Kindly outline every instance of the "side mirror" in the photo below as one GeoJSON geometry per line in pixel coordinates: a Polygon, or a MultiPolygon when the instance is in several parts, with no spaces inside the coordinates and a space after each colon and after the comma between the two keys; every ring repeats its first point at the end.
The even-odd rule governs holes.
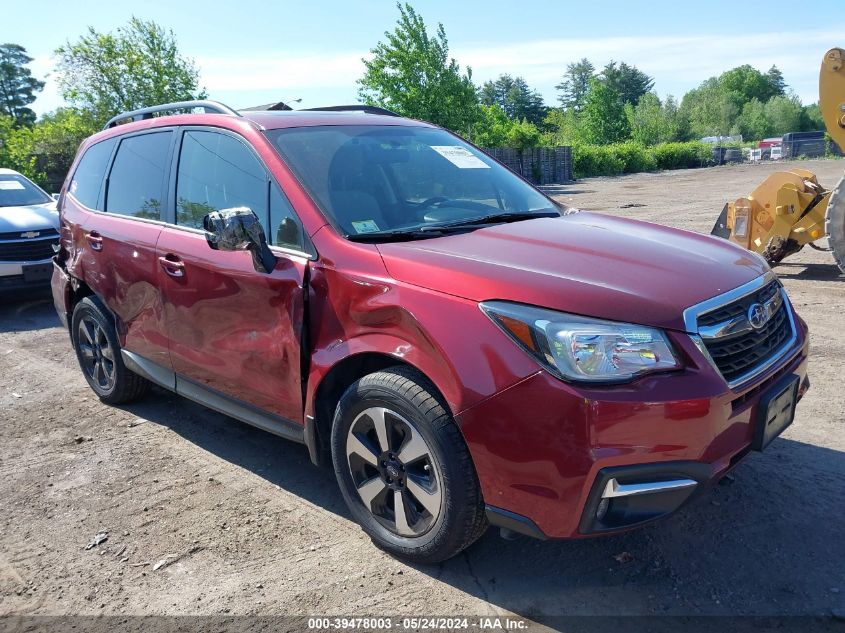
{"type": "Polygon", "coordinates": [[[255,270],[264,273],[270,273],[275,266],[276,258],[269,249],[263,229],[256,215],[248,207],[239,207],[214,211],[204,216],[203,221],[207,241],[210,247],[215,250],[232,251],[247,250],[251,253],[255,270]]]}

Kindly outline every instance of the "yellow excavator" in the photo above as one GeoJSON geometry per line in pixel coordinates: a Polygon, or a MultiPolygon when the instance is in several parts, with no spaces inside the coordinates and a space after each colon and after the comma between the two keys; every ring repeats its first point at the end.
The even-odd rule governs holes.
{"type": "MultiPolygon", "coordinates": [[[[832,190],[824,189],[812,172],[797,168],[789,171],[775,173],[766,178],[749,196],[727,203],[710,233],[730,240],[761,255],[772,265],[809,244],[813,248],[830,251],[841,270],[845,273],[845,174],[832,190]],[[827,236],[828,247],[824,248],[814,243],[827,236]]],[[[833,48],[825,54],[821,67],[819,81],[820,109],[829,136],[840,148],[845,149],[845,49],[833,48]]]]}

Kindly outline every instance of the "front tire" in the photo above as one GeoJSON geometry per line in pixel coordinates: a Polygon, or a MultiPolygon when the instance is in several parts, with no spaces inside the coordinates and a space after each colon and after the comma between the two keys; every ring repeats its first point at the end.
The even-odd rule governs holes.
{"type": "Polygon", "coordinates": [[[120,352],[120,348],[112,320],[98,299],[91,297],[85,297],[75,306],[71,324],[72,341],[82,371],[89,385],[103,402],[109,404],[118,404],[130,402],[146,394],[150,386],[149,382],[125,367],[120,352]]]}
{"type": "Polygon", "coordinates": [[[335,412],[331,438],[333,465],[342,493],[352,515],[379,548],[404,559],[419,563],[436,563],[456,555],[480,537],[487,527],[480,487],[468,449],[454,420],[437,397],[433,385],[419,373],[404,366],[398,366],[366,376],[352,384],[340,399],[335,412]]]}

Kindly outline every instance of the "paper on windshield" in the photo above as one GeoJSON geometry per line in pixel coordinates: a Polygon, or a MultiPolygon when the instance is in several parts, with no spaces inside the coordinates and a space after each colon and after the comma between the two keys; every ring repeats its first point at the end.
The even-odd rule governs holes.
{"type": "Polygon", "coordinates": [[[433,149],[460,169],[489,168],[489,166],[465,148],[460,146],[432,146],[433,149]]]}
{"type": "Polygon", "coordinates": [[[16,180],[0,180],[0,190],[24,190],[24,185],[20,182],[16,180]]]}

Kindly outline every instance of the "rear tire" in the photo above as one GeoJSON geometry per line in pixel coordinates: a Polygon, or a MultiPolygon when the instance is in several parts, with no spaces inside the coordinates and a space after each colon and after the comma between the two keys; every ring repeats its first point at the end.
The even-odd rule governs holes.
{"type": "Polygon", "coordinates": [[[435,394],[436,390],[424,376],[407,367],[397,366],[363,377],[348,388],[337,405],[332,428],[331,445],[334,468],[343,496],[353,516],[378,547],[400,558],[419,563],[437,563],[458,554],[481,536],[487,527],[484,504],[475,470],[468,449],[454,420],[435,394]]]}
{"type": "Polygon", "coordinates": [[[829,200],[826,214],[825,227],[829,245],[835,260],[841,271],[845,274],[845,176],[837,184],[832,192],[829,200]]]}
{"type": "Polygon", "coordinates": [[[150,387],[150,382],[126,368],[122,360],[119,344],[111,316],[96,297],[85,297],[75,306],[71,324],[71,337],[80,367],[89,385],[102,401],[108,404],[118,404],[130,402],[146,394],[150,387]]]}

